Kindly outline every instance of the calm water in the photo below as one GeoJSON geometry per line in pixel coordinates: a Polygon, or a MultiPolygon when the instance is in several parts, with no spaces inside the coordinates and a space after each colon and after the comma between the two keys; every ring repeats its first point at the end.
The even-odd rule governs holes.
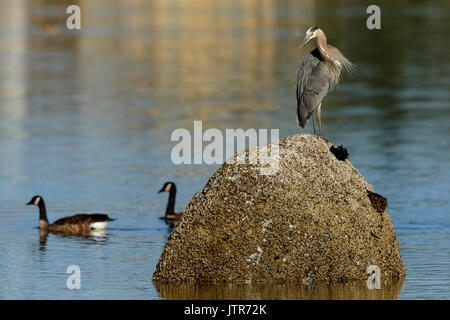
{"type": "Polygon", "coordinates": [[[82,32],[65,30],[65,9],[69,1],[0,1],[0,298],[112,299],[207,298],[364,298],[437,299],[450,298],[450,221],[449,217],[450,155],[449,140],[450,118],[449,6],[437,1],[382,6],[382,30],[370,31],[365,27],[367,2],[283,1],[186,1],[80,1],[83,19],[82,32]],[[195,192],[200,191],[218,166],[198,165],[174,166],[170,159],[171,148],[170,133],[177,128],[192,129],[194,120],[203,120],[203,128],[279,128],[281,137],[299,132],[295,120],[295,71],[311,45],[305,51],[296,49],[307,27],[319,24],[325,31],[330,43],[336,46],[359,67],[356,73],[344,76],[342,85],[330,95],[323,108],[324,135],[336,144],[349,148],[351,161],[374,187],[389,200],[389,213],[396,229],[407,276],[404,282],[376,292],[354,285],[308,290],[290,285],[262,286],[166,286],[156,289],[151,278],[170,231],[160,218],[166,208],[167,194],[156,194],[166,180],[176,181],[178,187],[177,208],[180,212],[195,192]],[[24,205],[35,193],[45,197],[50,221],[79,212],[106,212],[118,220],[111,223],[107,235],[86,238],[52,235],[39,239],[37,208],[24,205]],[[74,263],[82,269],[81,290],[66,290],[66,268],[74,263]]]}

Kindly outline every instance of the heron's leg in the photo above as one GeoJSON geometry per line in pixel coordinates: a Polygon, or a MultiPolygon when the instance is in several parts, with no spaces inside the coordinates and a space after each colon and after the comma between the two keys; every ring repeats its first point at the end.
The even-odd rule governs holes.
{"type": "Polygon", "coordinates": [[[321,102],[317,108],[318,123],[319,127],[319,135],[322,136],[321,131],[321,117],[320,119],[321,111],[321,104],[322,104],[321,102]]]}
{"type": "Polygon", "coordinates": [[[314,135],[316,135],[315,121],[315,117],[316,117],[314,110],[312,114],[312,119],[313,125],[314,135]]]}

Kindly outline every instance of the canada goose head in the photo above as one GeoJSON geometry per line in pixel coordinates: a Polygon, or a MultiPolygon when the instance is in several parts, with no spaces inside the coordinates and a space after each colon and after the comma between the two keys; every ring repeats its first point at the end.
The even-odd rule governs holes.
{"type": "Polygon", "coordinates": [[[33,196],[32,199],[25,205],[36,205],[38,206],[41,202],[42,201],[43,201],[41,196],[37,195],[33,196]]]}
{"type": "Polygon", "coordinates": [[[171,192],[176,191],[176,187],[174,183],[172,182],[166,182],[158,193],[165,192],[171,192]]]}
{"type": "Polygon", "coordinates": [[[48,220],[47,216],[45,203],[42,197],[38,195],[34,195],[31,199],[26,205],[35,205],[39,207],[39,211],[40,213],[39,218],[39,222],[40,228],[46,228],[48,225],[48,220]]]}

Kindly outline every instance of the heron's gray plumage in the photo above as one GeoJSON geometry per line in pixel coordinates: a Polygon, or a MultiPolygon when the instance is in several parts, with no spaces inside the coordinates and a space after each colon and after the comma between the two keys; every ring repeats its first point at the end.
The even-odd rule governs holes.
{"type": "Polygon", "coordinates": [[[318,49],[316,47],[306,58],[299,68],[297,76],[297,117],[299,125],[303,128],[310,117],[319,104],[320,104],[329,92],[333,90],[339,79],[339,76],[329,70],[331,69],[323,62],[318,49]]]}
{"type": "MultiPolygon", "coordinates": [[[[313,114],[326,97],[329,92],[333,90],[339,81],[342,68],[349,70],[352,68],[352,63],[343,56],[338,49],[331,46],[326,43],[326,38],[322,30],[316,27],[311,27],[307,32],[305,39],[302,44],[306,44],[312,37],[317,37],[317,46],[306,58],[300,66],[297,75],[297,122],[303,128],[308,120],[313,114]]],[[[320,113],[319,115],[319,129],[320,127],[320,113]]]]}

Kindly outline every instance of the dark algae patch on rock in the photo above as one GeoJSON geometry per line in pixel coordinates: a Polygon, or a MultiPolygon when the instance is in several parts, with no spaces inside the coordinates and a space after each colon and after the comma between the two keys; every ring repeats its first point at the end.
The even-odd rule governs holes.
{"type": "Polygon", "coordinates": [[[339,147],[335,147],[333,144],[330,148],[330,152],[332,152],[335,156],[337,159],[342,161],[347,159],[349,155],[348,150],[341,145],[339,147]]]}
{"type": "Polygon", "coordinates": [[[367,190],[367,193],[373,207],[377,212],[382,213],[384,212],[386,207],[387,207],[388,203],[386,198],[374,192],[367,190]]]}
{"type": "Polygon", "coordinates": [[[316,136],[301,134],[279,140],[279,162],[278,171],[271,175],[262,175],[255,164],[223,164],[209,180],[201,192],[196,193],[185,210],[180,221],[171,234],[161,256],[153,277],[154,283],[215,281],[224,282],[270,282],[299,281],[309,286],[321,283],[334,283],[367,280],[367,267],[374,264],[380,268],[382,282],[403,278],[405,271],[400,255],[395,231],[388,214],[376,214],[366,190],[373,190],[372,186],[364,179],[348,160],[340,161],[329,151],[331,144],[316,136]]]}

